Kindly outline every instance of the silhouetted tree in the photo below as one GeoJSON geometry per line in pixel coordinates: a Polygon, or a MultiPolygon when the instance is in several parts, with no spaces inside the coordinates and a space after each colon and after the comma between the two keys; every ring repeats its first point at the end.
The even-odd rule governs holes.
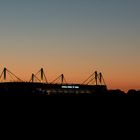
{"type": "Polygon", "coordinates": [[[140,96],[140,91],[136,91],[135,89],[130,89],[127,93],[128,96],[140,96]]]}

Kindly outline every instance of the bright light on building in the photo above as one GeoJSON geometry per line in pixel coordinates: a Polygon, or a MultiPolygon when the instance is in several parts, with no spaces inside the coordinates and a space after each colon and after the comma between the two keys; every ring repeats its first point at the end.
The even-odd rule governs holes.
{"type": "Polygon", "coordinates": [[[63,89],[79,89],[79,86],[62,86],[63,89]]]}

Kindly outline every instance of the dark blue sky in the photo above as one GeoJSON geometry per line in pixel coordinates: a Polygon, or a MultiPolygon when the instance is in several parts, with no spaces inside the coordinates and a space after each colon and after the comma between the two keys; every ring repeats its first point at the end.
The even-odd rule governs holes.
{"type": "MultiPolygon", "coordinates": [[[[0,37],[1,61],[1,65],[9,65],[13,68],[20,67],[23,69],[29,67],[30,72],[32,68],[35,69],[41,65],[42,65],[51,69],[59,67],[56,71],[66,71],[69,75],[69,69],[74,66],[77,71],[82,70],[85,72],[93,67],[104,70],[109,78],[109,82],[113,76],[119,73],[124,74],[130,75],[133,73],[139,72],[140,68],[139,56],[140,48],[140,1],[138,0],[0,0],[0,37]],[[118,67],[122,68],[118,73],[118,67]]],[[[114,77],[116,84],[121,79],[114,77]]],[[[137,82],[135,80],[137,76],[135,75],[133,82],[137,82]]],[[[127,77],[130,83],[132,78],[127,77]]],[[[74,76],[79,74],[75,72],[74,76]]]]}

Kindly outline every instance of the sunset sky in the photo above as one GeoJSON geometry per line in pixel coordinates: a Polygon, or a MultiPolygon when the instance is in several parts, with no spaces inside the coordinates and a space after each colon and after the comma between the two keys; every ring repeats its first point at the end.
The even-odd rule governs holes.
{"type": "Polygon", "coordinates": [[[21,78],[28,81],[32,72],[37,72],[42,67],[44,67],[48,80],[51,81],[60,74],[64,73],[68,82],[82,82],[91,74],[96,70],[101,71],[107,84],[109,89],[118,89],[127,90],[132,88],[136,89],[140,89],[140,0],[0,0],[0,72],[2,72],[3,67],[7,67],[9,69],[21,78]]]}

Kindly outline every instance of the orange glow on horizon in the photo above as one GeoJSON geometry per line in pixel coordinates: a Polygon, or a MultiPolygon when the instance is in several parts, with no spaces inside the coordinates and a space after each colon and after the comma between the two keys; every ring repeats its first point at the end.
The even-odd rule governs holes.
{"type": "MultiPolygon", "coordinates": [[[[138,81],[136,82],[135,78],[130,77],[125,79],[122,78],[125,78],[120,76],[120,77],[116,75],[117,76],[110,76],[110,74],[107,78],[107,74],[104,78],[107,85],[108,89],[119,89],[126,92],[131,89],[133,89],[140,90],[140,84],[139,86],[138,81]],[[115,78],[110,78],[112,77],[117,77],[115,78]],[[130,82],[131,81],[133,82],[130,82]]],[[[91,73],[90,74],[86,73],[88,72],[84,73],[81,71],[80,72],[75,70],[72,72],[68,71],[64,73],[65,78],[68,83],[76,83],[81,84],[84,80],[88,78],[91,73]]],[[[30,71],[26,69],[26,71],[24,68],[24,71],[17,72],[13,70],[12,72],[18,77],[24,81],[29,81],[31,77],[31,73],[32,75],[33,71],[30,70],[30,71]]],[[[47,78],[48,82],[51,82],[61,74],[63,73],[58,73],[56,69],[53,71],[47,71],[44,69],[45,74],[47,78]]],[[[37,71],[38,70],[34,71],[35,74],[37,71]]]]}

